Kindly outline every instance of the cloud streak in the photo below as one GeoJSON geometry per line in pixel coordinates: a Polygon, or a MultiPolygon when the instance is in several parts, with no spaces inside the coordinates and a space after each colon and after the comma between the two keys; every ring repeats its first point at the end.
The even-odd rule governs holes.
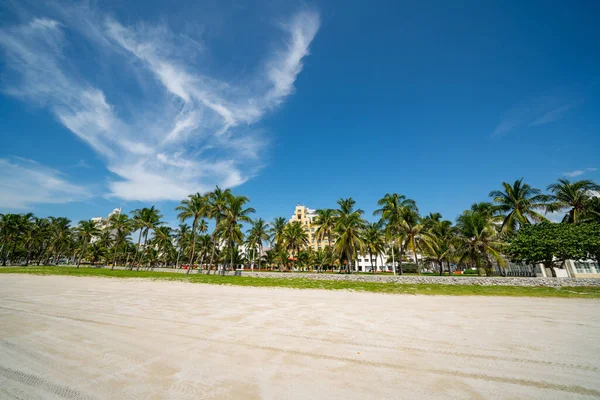
{"type": "Polygon", "coordinates": [[[1,190],[0,201],[0,209],[21,210],[28,209],[37,204],[52,203],[66,203],[85,200],[91,197],[92,193],[89,188],[69,182],[66,176],[58,171],[31,160],[16,158],[0,158],[0,186],[1,190]]]}
{"type": "Polygon", "coordinates": [[[597,168],[586,168],[584,169],[571,171],[565,172],[562,174],[567,177],[577,177],[585,174],[588,172],[593,172],[597,170],[597,168]]]}
{"type": "Polygon", "coordinates": [[[26,23],[0,28],[0,47],[4,52],[14,83],[3,88],[7,94],[50,109],[58,121],[95,150],[102,158],[113,176],[108,183],[108,195],[128,200],[156,201],[161,200],[178,200],[190,193],[207,191],[217,184],[228,187],[240,185],[257,173],[261,166],[259,159],[268,141],[255,125],[264,115],[278,106],[295,91],[294,85],[320,24],[318,13],[303,10],[277,26],[282,42],[273,44],[254,74],[242,80],[224,80],[213,75],[192,55],[185,41],[168,27],[143,24],[126,26],[114,19],[83,8],[69,10],[65,19],[33,18],[26,23]],[[126,90],[114,90],[121,83],[115,81],[111,87],[105,88],[93,81],[94,69],[71,61],[68,56],[76,45],[71,35],[77,35],[76,39],[107,55],[102,61],[140,78],[138,82],[153,82],[150,93],[138,99],[126,90]]]}
{"type": "Polygon", "coordinates": [[[527,127],[537,127],[557,121],[564,117],[575,107],[582,101],[581,96],[574,93],[585,90],[575,85],[571,87],[553,91],[545,95],[532,98],[517,104],[507,111],[492,133],[492,136],[498,136],[506,134],[516,129],[527,127]]]}

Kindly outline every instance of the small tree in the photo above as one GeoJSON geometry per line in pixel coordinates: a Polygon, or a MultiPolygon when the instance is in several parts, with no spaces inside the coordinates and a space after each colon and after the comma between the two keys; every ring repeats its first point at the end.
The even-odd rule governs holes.
{"type": "Polygon", "coordinates": [[[562,267],[567,259],[580,260],[591,258],[598,260],[600,253],[600,224],[594,223],[585,224],[543,223],[541,224],[524,226],[516,233],[508,238],[508,244],[506,251],[512,261],[533,264],[543,264],[547,267],[562,267]]]}

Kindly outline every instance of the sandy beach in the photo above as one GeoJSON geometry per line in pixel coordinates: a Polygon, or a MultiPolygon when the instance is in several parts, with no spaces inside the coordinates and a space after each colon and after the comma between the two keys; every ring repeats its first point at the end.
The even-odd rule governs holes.
{"type": "Polygon", "coordinates": [[[1,275],[0,280],[0,399],[46,398],[91,399],[157,398],[183,399],[325,399],[438,398],[475,399],[480,398],[567,399],[600,397],[600,302],[595,300],[390,295],[345,292],[235,287],[145,280],[1,275]]]}

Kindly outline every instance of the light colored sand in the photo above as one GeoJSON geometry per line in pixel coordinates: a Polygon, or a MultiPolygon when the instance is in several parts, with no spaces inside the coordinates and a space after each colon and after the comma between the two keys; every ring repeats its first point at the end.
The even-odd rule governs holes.
{"type": "Polygon", "coordinates": [[[594,398],[600,396],[600,301],[588,300],[532,299],[465,297],[408,296],[342,292],[228,287],[141,280],[0,275],[0,398],[74,398],[122,399],[139,398],[273,399],[460,398],[542,398],[547,399],[594,398]]]}

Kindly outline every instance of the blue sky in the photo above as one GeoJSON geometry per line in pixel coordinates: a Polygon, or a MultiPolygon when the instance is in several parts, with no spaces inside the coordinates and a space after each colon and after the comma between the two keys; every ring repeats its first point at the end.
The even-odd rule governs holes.
{"type": "Polygon", "coordinates": [[[422,212],[439,211],[450,220],[504,182],[522,178],[541,189],[561,177],[600,180],[600,28],[595,20],[600,13],[599,2],[504,1],[344,2],[255,2],[219,1],[178,3],[177,8],[164,2],[93,2],[85,3],[10,1],[0,4],[0,212],[32,211],[39,215],[65,215],[76,221],[106,214],[121,205],[126,211],[155,203],[169,223],[176,224],[174,205],[189,193],[208,190],[218,184],[250,197],[260,217],[290,216],[297,202],[316,208],[333,207],[339,197],[353,197],[370,217],[377,199],[392,191],[414,198],[422,212]]]}

